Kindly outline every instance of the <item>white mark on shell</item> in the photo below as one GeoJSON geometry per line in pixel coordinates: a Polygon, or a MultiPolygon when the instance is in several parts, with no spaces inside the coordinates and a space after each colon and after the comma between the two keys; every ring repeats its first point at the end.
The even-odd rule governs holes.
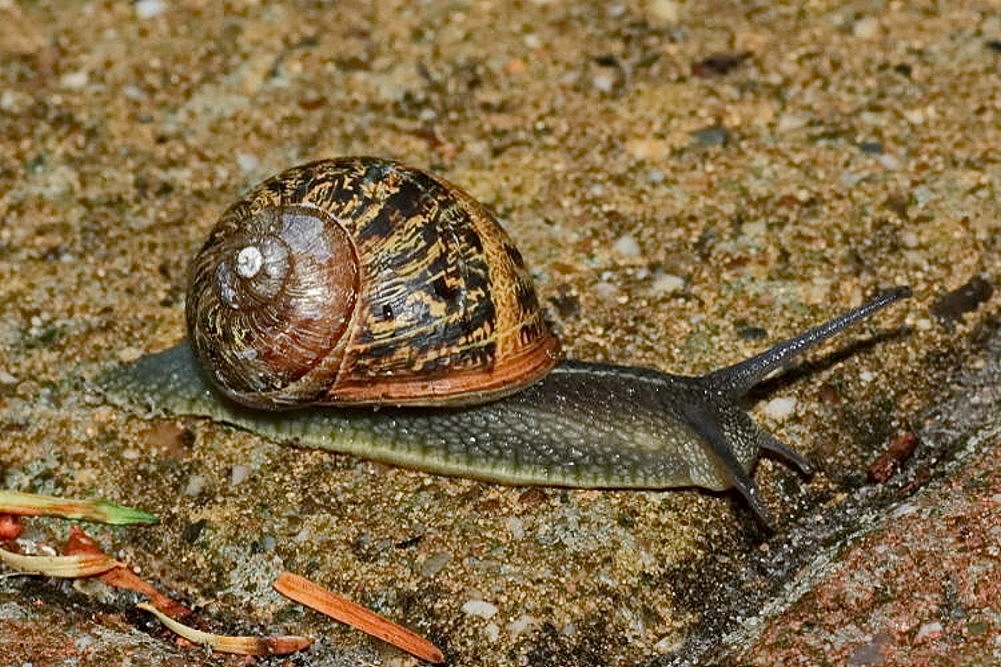
{"type": "Polygon", "coordinates": [[[264,259],[259,247],[251,245],[243,248],[237,253],[236,262],[236,271],[239,276],[245,279],[250,279],[257,275],[260,271],[262,267],[264,259]]]}

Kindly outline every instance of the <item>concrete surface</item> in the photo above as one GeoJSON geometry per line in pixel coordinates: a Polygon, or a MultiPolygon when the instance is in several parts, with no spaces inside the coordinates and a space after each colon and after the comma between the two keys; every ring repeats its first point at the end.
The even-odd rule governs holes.
{"type": "MultiPolygon", "coordinates": [[[[269,587],[282,568],[300,572],[427,635],[445,650],[452,665],[981,665],[999,662],[998,298],[1001,155],[1001,9],[996,2],[564,2],[556,0],[436,2],[0,2],[0,468],[6,488],[112,499],[159,513],[159,527],[91,530],[102,544],[198,611],[202,624],[218,631],[308,633],[319,640],[306,654],[261,664],[409,665],[413,659],[284,602],[269,587]],[[822,472],[808,480],[766,458],[755,474],[778,523],[769,535],[735,496],[691,491],[643,493],[510,488],[428,475],[266,442],[207,422],[142,419],[102,404],[88,382],[102,369],[181,339],[186,263],[224,207],[245,187],[296,162],[342,154],[381,154],[437,170],[498,211],[534,271],[542,299],[573,356],[694,373],[734,362],[862,300],[882,285],[911,284],[916,297],[810,357],[808,365],[762,389],[755,418],[819,464],[822,472]],[[917,434],[917,449],[880,483],[865,471],[906,433],[917,434]]],[[[10,576],[0,580],[0,665],[233,664],[243,662],[183,646],[132,607],[134,599],[103,587],[10,576]]],[[[68,528],[56,520],[34,520],[21,546],[59,545],[68,528]]]]}

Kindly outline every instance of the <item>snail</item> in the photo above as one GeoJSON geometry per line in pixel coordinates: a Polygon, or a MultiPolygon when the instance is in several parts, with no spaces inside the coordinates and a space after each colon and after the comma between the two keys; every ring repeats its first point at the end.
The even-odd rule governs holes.
{"type": "Polygon", "coordinates": [[[672,375],[651,369],[561,359],[560,345],[544,319],[522,256],[491,214],[464,191],[437,176],[383,158],[357,157],[320,161],[294,167],[260,184],[226,210],[192,263],[186,306],[188,341],[107,372],[100,381],[109,401],[122,405],[147,404],[155,410],[213,418],[272,438],[348,453],[401,466],[516,485],[650,489],[697,486],[719,491],[735,488],[767,526],[770,516],[750,473],[762,449],[778,456],[808,475],[814,468],[806,459],[754,423],[741,404],[751,388],[803,352],[911,293],[907,286],[885,290],[865,304],[737,364],[696,377],[672,375]]]}

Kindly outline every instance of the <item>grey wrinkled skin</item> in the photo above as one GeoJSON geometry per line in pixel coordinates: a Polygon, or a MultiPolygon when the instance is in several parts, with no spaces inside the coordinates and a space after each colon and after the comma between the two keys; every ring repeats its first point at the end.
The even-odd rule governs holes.
{"type": "Polygon", "coordinates": [[[520,393],[483,405],[447,408],[356,408],[312,407],[281,411],[261,411],[240,406],[218,395],[204,378],[186,342],[107,373],[98,381],[110,402],[124,406],[145,405],[158,412],[205,417],[231,424],[271,439],[352,454],[405,467],[510,484],[598,488],[660,489],[695,486],[716,490],[736,488],[766,524],[769,517],[749,472],[763,448],[777,454],[807,474],[813,466],[754,423],[740,405],[741,399],[770,372],[783,367],[802,352],[911,293],[906,287],[885,291],[867,303],[745,361],[699,377],[676,376],[649,369],[565,360],[543,379],[520,393]]]}

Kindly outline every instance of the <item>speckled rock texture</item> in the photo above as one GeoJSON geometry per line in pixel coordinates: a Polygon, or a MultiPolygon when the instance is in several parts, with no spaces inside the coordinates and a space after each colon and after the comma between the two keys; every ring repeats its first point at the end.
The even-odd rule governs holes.
{"type": "MultiPolygon", "coordinates": [[[[390,1],[372,2],[0,2],[0,472],[5,488],[112,500],[158,513],[161,524],[144,528],[87,528],[103,546],[196,610],[201,626],[218,632],[308,633],[318,641],[302,655],[260,660],[273,665],[412,665],[414,658],[287,602],[269,587],[282,569],[301,573],[430,637],[455,665],[984,665],[1001,663],[1001,431],[999,403],[1001,232],[1001,12],[996,2],[748,2],[390,1]],[[733,362],[856,304],[882,286],[910,284],[916,295],[821,350],[755,394],[754,417],[819,465],[809,480],[766,458],[754,473],[776,522],[767,532],[736,496],[698,491],[618,492],[515,488],[436,476],[276,443],[204,421],[150,418],[106,405],[92,381],[101,371],[182,339],[186,265],[222,210],[253,183],[298,162],[346,154],[384,155],[439,172],[497,211],[531,267],[544,305],[571,356],[695,374],[733,362]]],[[[138,599],[95,582],[65,583],[23,576],[0,578],[0,665],[243,664],[179,642],[133,605],[138,599]]],[[[69,530],[63,521],[37,519],[19,540],[22,550],[58,547],[69,530]]]]}

